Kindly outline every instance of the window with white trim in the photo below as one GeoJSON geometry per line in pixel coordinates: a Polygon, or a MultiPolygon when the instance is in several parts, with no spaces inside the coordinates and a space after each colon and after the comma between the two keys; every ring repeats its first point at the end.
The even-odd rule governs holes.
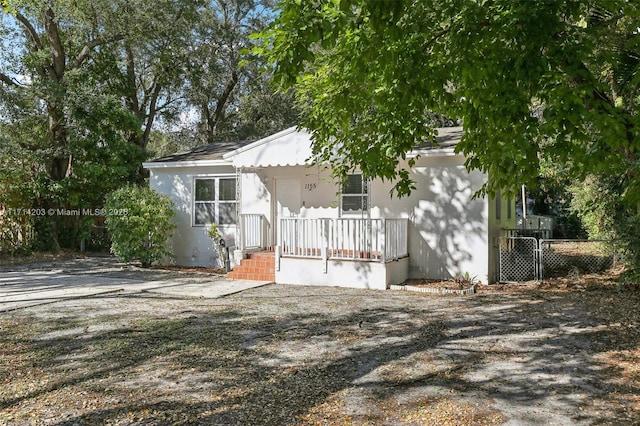
{"type": "Polygon", "coordinates": [[[194,178],[194,204],[193,225],[207,225],[213,223],[220,225],[231,225],[236,224],[236,208],[237,204],[236,195],[236,179],[231,177],[207,177],[205,178],[194,178]]]}
{"type": "Polygon", "coordinates": [[[368,194],[369,190],[368,180],[364,178],[361,174],[348,174],[342,185],[341,200],[341,211],[344,213],[356,213],[366,211],[368,208],[368,194]]]}

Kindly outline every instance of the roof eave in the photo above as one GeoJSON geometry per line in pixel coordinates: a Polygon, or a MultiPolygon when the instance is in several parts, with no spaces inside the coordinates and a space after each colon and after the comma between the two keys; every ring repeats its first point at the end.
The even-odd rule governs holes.
{"type": "Polygon", "coordinates": [[[448,147],[444,148],[434,148],[422,149],[418,148],[413,150],[406,155],[410,158],[421,157],[438,157],[457,156],[463,154],[456,153],[454,147],[448,147]]]}
{"type": "Polygon", "coordinates": [[[142,166],[146,169],[172,168],[183,167],[196,167],[219,166],[233,166],[232,162],[227,160],[221,159],[223,160],[218,159],[214,160],[197,160],[177,161],[155,162],[144,162],[142,166]]]}

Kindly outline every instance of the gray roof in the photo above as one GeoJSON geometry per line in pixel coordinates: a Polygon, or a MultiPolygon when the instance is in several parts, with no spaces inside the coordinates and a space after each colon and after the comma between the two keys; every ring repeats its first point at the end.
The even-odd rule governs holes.
{"type": "Polygon", "coordinates": [[[149,161],[149,163],[157,163],[172,162],[189,161],[212,160],[222,160],[224,154],[228,153],[247,145],[256,141],[237,141],[227,142],[221,141],[198,147],[186,151],[180,152],[156,159],[149,161]]]}
{"type": "Polygon", "coordinates": [[[436,141],[437,145],[430,142],[426,142],[415,147],[417,149],[438,149],[455,147],[460,141],[464,133],[463,129],[460,125],[460,127],[449,127],[437,128],[438,134],[436,141]]]}
{"type": "MultiPolygon", "coordinates": [[[[197,147],[187,151],[180,152],[149,161],[148,163],[162,163],[186,161],[217,160],[222,160],[224,154],[234,151],[257,141],[248,141],[220,142],[216,142],[203,146],[197,147]]],[[[436,137],[437,145],[435,145],[431,142],[426,142],[414,148],[418,150],[422,150],[439,149],[453,147],[459,142],[463,134],[463,127],[447,127],[445,128],[438,128],[438,136],[436,137]]]]}

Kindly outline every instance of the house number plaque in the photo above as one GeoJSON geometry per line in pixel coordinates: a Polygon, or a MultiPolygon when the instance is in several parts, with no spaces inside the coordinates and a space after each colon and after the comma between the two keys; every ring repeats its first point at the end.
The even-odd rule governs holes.
{"type": "Polygon", "coordinates": [[[317,188],[317,184],[315,183],[306,183],[304,186],[305,190],[312,191],[316,189],[317,188]]]}

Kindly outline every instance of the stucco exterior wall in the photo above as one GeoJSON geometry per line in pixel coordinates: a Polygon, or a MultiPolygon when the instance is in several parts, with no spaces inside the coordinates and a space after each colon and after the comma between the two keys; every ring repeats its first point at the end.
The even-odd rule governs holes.
{"type": "MultiPolygon", "coordinates": [[[[210,166],[206,167],[169,167],[150,170],[150,188],[169,196],[175,204],[176,215],[174,219],[177,226],[176,231],[169,242],[169,246],[175,258],[166,261],[172,261],[179,265],[190,266],[217,267],[223,266],[214,248],[211,239],[207,236],[207,226],[194,226],[192,216],[194,178],[212,176],[235,176],[235,169],[230,166],[210,166]]],[[[220,233],[225,237],[235,238],[236,229],[235,225],[220,226],[220,233]]]]}
{"type": "Polygon", "coordinates": [[[405,258],[390,263],[368,262],[358,262],[346,260],[328,260],[325,273],[323,262],[319,259],[312,259],[289,257],[281,257],[279,270],[276,271],[276,282],[282,284],[296,284],[326,286],[335,286],[368,289],[385,290],[392,284],[398,284],[406,280],[409,260],[405,258]]]}
{"type": "Polygon", "coordinates": [[[269,187],[269,180],[262,174],[250,169],[241,170],[240,177],[241,181],[239,213],[248,214],[259,214],[264,216],[271,226],[272,223],[271,216],[271,210],[272,196],[269,187]]]}
{"type": "MultiPolygon", "coordinates": [[[[310,167],[304,166],[274,166],[274,167],[255,169],[243,169],[242,173],[247,175],[242,179],[242,204],[241,209],[242,213],[256,213],[268,216],[275,213],[276,209],[275,202],[280,201],[292,215],[299,217],[320,218],[337,217],[338,213],[339,199],[337,195],[339,188],[332,180],[330,174],[326,169],[315,166],[310,167]],[[277,180],[295,180],[298,184],[296,197],[283,197],[277,194],[277,180]],[[297,203],[286,202],[285,198],[292,199],[297,199],[297,203]]],[[[285,195],[291,196],[293,194],[289,193],[285,195]]]]}
{"type": "Polygon", "coordinates": [[[473,195],[479,190],[486,181],[486,176],[479,172],[466,172],[463,156],[450,156],[424,157],[418,159],[412,171],[412,178],[416,183],[416,188],[410,196],[401,198],[388,196],[393,183],[373,182],[371,195],[372,217],[400,217],[409,219],[409,242],[410,264],[409,277],[416,278],[450,279],[457,274],[469,273],[486,284],[490,279],[489,240],[489,206],[486,198],[473,199],[473,195]]]}
{"type": "MultiPolygon", "coordinates": [[[[416,181],[416,190],[408,197],[398,198],[389,194],[393,183],[374,180],[370,187],[370,218],[409,218],[409,258],[407,268],[409,277],[447,279],[459,274],[469,273],[485,283],[493,278],[492,240],[507,223],[507,202],[502,202],[501,222],[495,221],[495,201],[485,198],[471,199],[486,181],[486,176],[478,172],[468,173],[463,165],[464,160],[461,156],[446,155],[437,157],[421,157],[413,168],[412,178],[416,181]]],[[[328,170],[318,166],[274,166],[241,169],[241,197],[240,212],[262,214],[270,224],[272,232],[272,243],[276,242],[275,217],[280,207],[290,215],[312,218],[331,218],[340,216],[339,186],[335,184],[328,170]],[[278,181],[288,181],[287,189],[298,193],[278,194],[278,181]]],[[[192,225],[193,178],[208,176],[236,176],[236,170],[230,166],[170,167],[151,169],[150,187],[168,195],[175,202],[177,231],[170,242],[177,264],[193,266],[221,266],[205,227],[192,225]]],[[[304,278],[304,273],[298,278],[293,271],[277,275],[286,282],[304,278]]],[[[220,229],[225,237],[236,237],[236,226],[224,226],[220,229]]],[[[515,221],[515,211],[512,206],[512,215],[515,221]]],[[[337,265],[334,269],[344,274],[337,265]]]]}
{"type": "MultiPolygon", "coordinates": [[[[409,218],[409,251],[410,255],[409,274],[411,278],[427,278],[449,279],[458,274],[468,273],[485,283],[492,279],[490,251],[490,224],[489,203],[487,198],[472,199],[474,195],[486,181],[485,175],[479,172],[467,173],[463,157],[450,155],[438,157],[425,157],[417,160],[412,176],[417,188],[410,196],[401,198],[390,195],[392,183],[375,180],[370,185],[370,218],[409,218]]],[[[243,180],[243,184],[249,184],[243,190],[243,213],[265,211],[267,203],[261,204],[258,200],[265,200],[270,197],[280,198],[276,190],[276,180],[281,179],[298,180],[299,197],[286,197],[297,201],[297,205],[287,204],[287,213],[300,217],[317,218],[332,218],[340,216],[340,204],[339,187],[332,179],[328,170],[321,167],[290,166],[265,168],[257,171],[261,185],[256,186],[256,194],[251,194],[251,180],[243,180]]],[[[271,214],[275,215],[274,207],[271,214]]]]}

